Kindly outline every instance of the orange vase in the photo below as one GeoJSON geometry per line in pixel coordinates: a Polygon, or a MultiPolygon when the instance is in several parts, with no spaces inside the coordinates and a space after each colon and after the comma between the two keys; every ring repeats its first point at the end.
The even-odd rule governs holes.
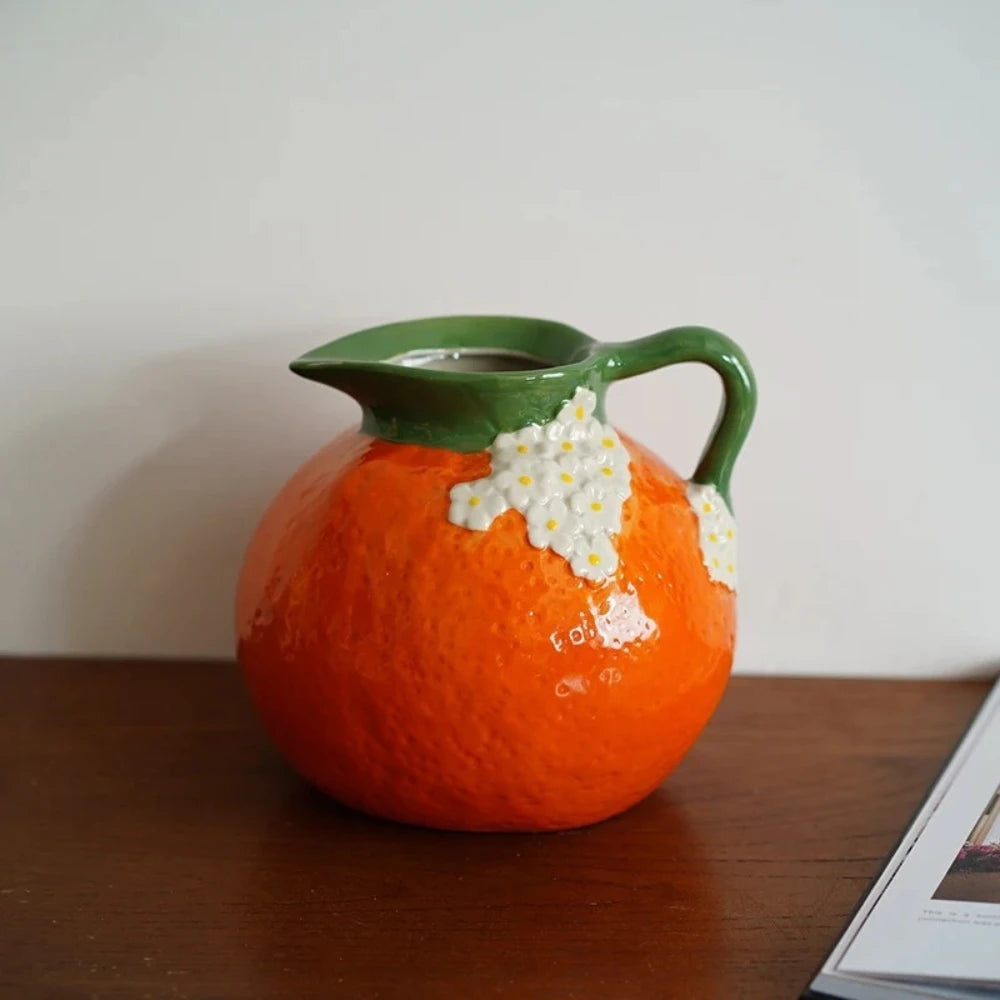
{"type": "Polygon", "coordinates": [[[682,328],[623,344],[602,345],[559,323],[503,317],[453,317],[396,324],[337,340],[292,363],[295,372],[348,392],[362,404],[362,428],[340,435],[296,472],[267,510],[247,550],[237,592],[238,657],[259,714],[277,747],[302,775],[342,802],[378,816],[433,827],[467,830],[550,830],[590,824],[624,810],[652,791],[690,749],[721,697],[730,672],[735,628],[736,530],[729,509],[729,476],[753,415],[755,391],[747,360],[730,340],[704,328],[682,328]],[[719,423],[690,482],[605,422],[604,395],[610,381],[683,360],[707,362],[721,374],[726,397],[719,423]]]}

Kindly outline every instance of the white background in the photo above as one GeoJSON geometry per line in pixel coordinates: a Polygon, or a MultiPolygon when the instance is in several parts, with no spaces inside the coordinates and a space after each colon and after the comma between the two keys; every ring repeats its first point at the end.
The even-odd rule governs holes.
{"type": "MultiPolygon", "coordinates": [[[[335,336],[382,321],[454,312],[504,312],[558,318],[603,339],[626,339],[685,322],[716,326],[741,341],[758,370],[762,406],[733,485],[742,534],[740,670],[805,673],[960,674],[993,670],[1000,650],[998,496],[1000,257],[999,5],[989,0],[761,0],[573,2],[549,0],[294,3],[6,2],[0,7],[0,647],[10,651],[230,655],[232,591],[242,549],[267,500],[301,460],[356,416],[350,400],[287,374],[287,360],[335,336]]],[[[618,424],[689,473],[713,419],[719,391],[712,373],[686,368],[646,376],[613,390],[609,410],[618,424]]]]}

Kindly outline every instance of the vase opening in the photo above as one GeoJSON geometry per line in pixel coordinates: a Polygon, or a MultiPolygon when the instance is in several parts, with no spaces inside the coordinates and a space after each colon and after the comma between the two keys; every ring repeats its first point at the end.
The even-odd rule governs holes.
{"type": "Polygon", "coordinates": [[[532,354],[515,350],[492,348],[448,348],[415,349],[388,359],[389,363],[397,364],[403,367],[452,372],[475,373],[492,373],[540,370],[554,367],[551,362],[532,354]]]}

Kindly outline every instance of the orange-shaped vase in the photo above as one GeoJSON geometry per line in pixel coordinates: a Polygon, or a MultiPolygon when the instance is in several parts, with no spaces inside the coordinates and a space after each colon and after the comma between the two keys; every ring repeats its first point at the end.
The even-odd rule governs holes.
{"type": "Polygon", "coordinates": [[[237,594],[238,657],[256,707],[276,746],[302,775],[342,802],[378,816],[433,827],[466,830],[553,830],[593,823],[626,809],[651,792],[682,758],[709,719],[728,681],[734,644],[737,534],[728,503],[729,476],[754,414],[755,389],[745,356],[727,337],[703,328],[680,328],[627,343],[602,345],[563,324],[505,317],[452,317],[396,324],[342,338],[298,359],[292,370],[352,394],[362,405],[362,429],[341,434],[296,472],[267,510],[247,550],[237,594]],[[607,423],[603,400],[610,381],[686,360],[707,363],[721,374],[725,393],[721,417],[690,482],[607,423]]]}

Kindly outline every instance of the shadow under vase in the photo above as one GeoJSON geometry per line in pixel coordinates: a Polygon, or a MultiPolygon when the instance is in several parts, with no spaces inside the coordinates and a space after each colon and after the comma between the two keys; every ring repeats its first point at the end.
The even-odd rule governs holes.
{"type": "Polygon", "coordinates": [[[421,996],[453,997],[458,986],[467,996],[504,995],[515,985],[519,998],[569,995],[585,978],[590,997],[715,996],[714,968],[722,932],[719,895],[697,836],[681,808],[662,790],[619,817],[585,829],[552,834],[464,834],[420,829],[377,820],[348,809],[303,784],[287,800],[260,842],[259,863],[240,910],[244,917],[241,935],[256,996],[280,996],[279,968],[296,969],[295,994],[304,999],[332,995],[407,997],[418,984],[421,996]]]}

